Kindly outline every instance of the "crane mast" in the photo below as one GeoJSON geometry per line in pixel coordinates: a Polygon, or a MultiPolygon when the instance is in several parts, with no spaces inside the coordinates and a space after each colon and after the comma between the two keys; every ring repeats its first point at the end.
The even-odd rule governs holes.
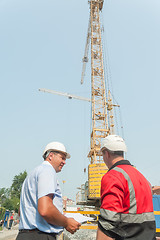
{"type": "Polygon", "coordinates": [[[103,57],[101,34],[100,15],[100,11],[102,10],[103,2],[102,0],[90,0],[90,21],[91,43],[91,94],[92,116],[92,123],[91,144],[91,148],[88,156],[91,160],[90,159],[91,164],[95,163],[99,163],[103,161],[99,153],[101,143],[101,139],[108,135],[109,129],[107,118],[107,108],[106,93],[104,76],[103,57]]]}

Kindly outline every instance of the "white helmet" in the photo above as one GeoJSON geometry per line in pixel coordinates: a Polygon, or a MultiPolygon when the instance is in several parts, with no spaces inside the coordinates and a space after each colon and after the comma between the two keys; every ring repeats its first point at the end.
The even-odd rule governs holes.
{"type": "Polygon", "coordinates": [[[43,153],[43,158],[45,158],[46,153],[49,151],[54,151],[61,152],[65,154],[66,154],[66,158],[70,158],[71,157],[69,153],[68,154],[65,147],[62,143],[58,142],[52,142],[48,144],[47,143],[47,147],[46,145],[44,152],[43,153]]]}
{"type": "Polygon", "coordinates": [[[101,149],[101,153],[102,151],[102,150],[106,148],[107,149],[111,151],[120,151],[127,152],[127,148],[125,143],[123,139],[120,136],[116,135],[109,135],[102,140],[101,149]]]}

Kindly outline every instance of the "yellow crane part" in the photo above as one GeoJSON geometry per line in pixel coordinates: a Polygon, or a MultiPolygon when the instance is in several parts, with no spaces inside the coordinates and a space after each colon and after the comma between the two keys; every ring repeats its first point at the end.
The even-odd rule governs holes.
{"type": "Polygon", "coordinates": [[[90,164],[88,167],[88,199],[100,199],[100,192],[101,184],[101,180],[103,176],[108,170],[105,164],[104,163],[101,163],[97,164],[90,164]]]}

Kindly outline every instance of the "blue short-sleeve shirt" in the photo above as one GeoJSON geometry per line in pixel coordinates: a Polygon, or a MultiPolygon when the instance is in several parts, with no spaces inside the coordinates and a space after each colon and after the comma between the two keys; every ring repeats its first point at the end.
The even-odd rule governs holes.
{"type": "Polygon", "coordinates": [[[57,175],[55,170],[49,162],[45,161],[41,164],[41,165],[34,169],[30,175],[28,175],[23,184],[22,187],[20,203],[20,220],[19,229],[32,229],[37,228],[41,231],[49,233],[58,233],[63,230],[63,228],[58,226],[52,225],[46,222],[47,221],[43,218],[42,218],[38,211],[38,199],[49,194],[54,194],[53,201],[53,203],[60,212],[63,213],[63,209],[62,196],[59,184],[57,178],[56,174],[57,175]]]}

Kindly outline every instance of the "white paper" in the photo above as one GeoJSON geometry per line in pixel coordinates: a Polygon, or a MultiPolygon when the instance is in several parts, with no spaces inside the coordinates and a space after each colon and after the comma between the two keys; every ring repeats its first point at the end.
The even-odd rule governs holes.
{"type": "Polygon", "coordinates": [[[69,218],[74,218],[77,222],[82,223],[89,221],[93,221],[95,219],[90,217],[89,217],[82,215],[84,214],[76,213],[65,213],[64,215],[69,218]]]}

